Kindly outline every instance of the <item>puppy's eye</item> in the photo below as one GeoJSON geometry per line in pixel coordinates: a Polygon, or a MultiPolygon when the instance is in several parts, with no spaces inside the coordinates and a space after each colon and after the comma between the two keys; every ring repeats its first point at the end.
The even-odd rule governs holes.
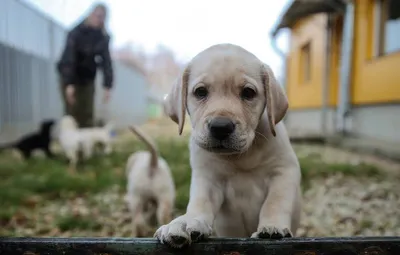
{"type": "Polygon", "coordinates": [[[208,90],[204,87],[199,87],[195,89],[194,92],[195,97],[199,99],[203,99],[207,97],[208,95],[208,90]]]}
{"type": "Polygon", "coordinates": [[[252,100],[257,94],[255,90],[251,88],[247,87],[246,87],[242,90],[241,94],[241,98],[247,100],[252,100]]]}

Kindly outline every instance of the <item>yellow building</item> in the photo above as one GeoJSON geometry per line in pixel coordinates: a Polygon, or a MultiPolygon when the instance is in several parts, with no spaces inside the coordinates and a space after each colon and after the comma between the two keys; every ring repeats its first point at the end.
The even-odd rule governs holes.
{"type": "Polygon", "coordinates": [[[290,109],[286,121],[289,131],[293,133],[329,136],[340,133],[345,134],[349,137],[359,137],[364,139],[398,146],[400,151],[400,0],[293,0],[283,14],[272,34],[273,43],[280,29],[290,28],[290,47],[285,57],[286,65],[285,86],[289,101],[290,109]]]}

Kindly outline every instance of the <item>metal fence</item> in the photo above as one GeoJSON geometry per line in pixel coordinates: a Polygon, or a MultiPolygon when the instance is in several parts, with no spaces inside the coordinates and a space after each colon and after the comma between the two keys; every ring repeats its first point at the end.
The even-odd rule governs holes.
{"type": "Polygon", "coordinates": [[[14,238],[0,237],[0,254],[14,255],[27,254],[50,254],[54,255],[65,254],[79,255],[84,254],[109,254],[122,255],[133,254],[137,255],[186,254],[230,255],[247,254],[262,255],[260,254],[301,255],[400,255],[400,237],[361,237],[311,238],[285,238],[281,240],[256,239],[252,238],[247,239],[217,238],[212,238],[198,243],[192,242],[190,246],[180,250],[171,248],[164,244],[160,244],[157,240],[149,238],[33,238],[14,238]]]}
{"type": "MultiPolygon", "coordinates": [[[[63,27],[22,1],[18,0],[0,0],[0,142],[6,141],[36,129],[40,121],[46,118],[59,118],[62,114],[62,106],[55,65],[60,55],[64,45],[67,30],[63,27]]],[[[118,126],[124,126],[132,122],[140,123],[146,119],[147,93],[147,85],[143,75],[119,63],[114,61],[115,87],[108,112],[108,117],[114,120],[118,126]]],[[[100,93],[96,93],[96,115],[103,115],[100,105],[100,93]]],[[[101,90],[100,85],[101,75],[98,75],[97,84],[97,92],[101,90]]]]}

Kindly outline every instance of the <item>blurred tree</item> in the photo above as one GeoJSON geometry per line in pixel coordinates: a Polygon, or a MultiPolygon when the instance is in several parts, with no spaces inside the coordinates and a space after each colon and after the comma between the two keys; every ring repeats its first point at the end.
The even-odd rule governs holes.
{"type": "Polygon", "coordinates": [[[128,42],[123,46],[113,51],[113,58],[118,60],[130,67],[135,69],[143,74],[148,78],[147,66],[147,57],[145,53],[145,52],[141,46],[133,43],[132,42],[128,42]]]}
{"type": "Polygon", "coordinates": [[[152,84],[156,87],[163,92],[167,92],[176,78],[179,74],[180,68],[180,64],[179,64],[173,51],[168,48],[167,46],[160,44],[157,48],[155,53],[149,57],[149,77],[152,84]]]}
{"type": "Polygon", "coordinates": [[[164,93],[168,92],[173,82],[179,74],[179,73],[182,68],[182,64],[177,61],[175,54],[170,48],[162,44],[158,45],[155,52],[151,54],[146,53],[143,46],[130,42],[115,50],[113,54],[114,58],[124,63],[128,66],[137,70],[145,75],[151,87],[151,89],[160,93],[164,93]]]}

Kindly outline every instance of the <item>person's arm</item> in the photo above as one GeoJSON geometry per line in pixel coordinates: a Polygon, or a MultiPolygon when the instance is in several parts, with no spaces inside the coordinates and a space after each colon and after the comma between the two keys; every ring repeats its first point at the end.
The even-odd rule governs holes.
{"type": "Polygon", "coordinates": [[[59,69],[62,79],[63,84],[66,85],[70,85],[75,84],[76,80],[76,74],[75,70],[76,60],[76,43],[77,31],[73,30],[69,32],[67,36],[66,45],[61,58],[60,63],[60,69],[59,69]]]}
{"type": "Polygon", "coordinates": [[[104,88],[109,89],[111,89],[113,86],[113,69],[112,62],[110,54],[109,47],[110,38],[111,37],[107,36],[106,41],[102,50],[102,66],[104,77],[104,88]]]}

